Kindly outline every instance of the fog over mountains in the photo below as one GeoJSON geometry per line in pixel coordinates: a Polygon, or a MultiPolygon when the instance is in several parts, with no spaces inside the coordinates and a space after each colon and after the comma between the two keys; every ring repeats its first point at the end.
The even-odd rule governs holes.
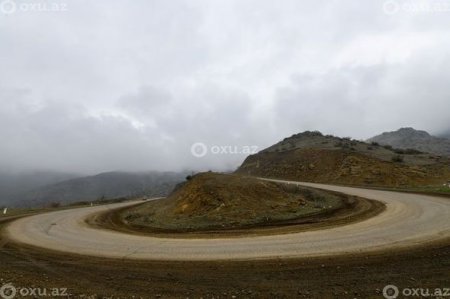
{"type": "Polygon", "coordinates": [[[0,205],[12,202],[16,200],[18,195],[22,194],[43,186],[53,184],[78,177],[80,175],[68,173],[47,171],[35,171],[19,173],[8,172],[3,169],[0,173],[0,205]]]}
{"type": "MultiPolygon", "coordinates": [[[[94,201],[102,198],[109,199],[121,197],[146,196],[165,196],[190,173],[189,171],[171,172],[148,171],[144,172],[107,172],[88,176],[71,173],[44,171],[13,173],[3,171],[0,175],[0,205],[6,205],[27,207],[46,206],[52,203],[66,204],[81,201],[94,201]]],[[[407,128],[402,128],[392,132],[386,132],[369,139],[368,142],[376,142],[382,145],[390,145],[395,148],[402,149],[414,149],[424,152],[440,155],[450,156],[450,139],[435,137],[424,131],[407,128]]],[[[317,144],[316,136],[314,135],[299,141],[303,148],[316,148],[317,144]]],[[[278,143],[265,150],[264,153],[273,148],[280,148],[278,143]]],[[[291,146],[282,144],[281,149],[291,146]]],[[[319,144],[326,141],[319,140],[319,144]]],[[[299,134],[300,137],[306,134],[299,134]]]]}
{"type": "Polygon", "coordinates": [[[12,176],[4,175],[0,177],[0,184],[2,192],[0,195],[0,205],[6,205],[20,207],[45,207],[52,203],[67,204],[82,201],[93,201],[101,199],[110,199],[122,197],[153,196],[157,197],[166,195],[179,183],[185,179],[187,172],[172,173],[172,172],[111,172],[90,176],[73,178],[73,175],[52,173],[42,174],[30,174],[18,176],[12,176]]]}

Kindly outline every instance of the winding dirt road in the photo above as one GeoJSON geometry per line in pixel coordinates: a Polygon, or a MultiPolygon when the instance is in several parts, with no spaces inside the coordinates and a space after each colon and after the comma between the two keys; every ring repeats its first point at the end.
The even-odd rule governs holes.
{"type": "Polygon", "coordinates": [[[254,259],[321,256],[399,248],[423,244],[450,237],[450,199],[421,195],[327,185],[309,183],[289,182],[289,183],[335,191],[381,201],[387,205],[386,210],[375,217],[359,222],[337,227],[319,230],[279,235],[233,238],[197,239],[175,239],[133,235],[108,230],[96,229],[88,226],[84,220],[92,214],[137,203],[125,203],[67,210],[26,217],[10,223],[5,230],[6,236],[12,241],[47,249],[85,255],[127,259],[164,260],[183,260],[254,259]]]}

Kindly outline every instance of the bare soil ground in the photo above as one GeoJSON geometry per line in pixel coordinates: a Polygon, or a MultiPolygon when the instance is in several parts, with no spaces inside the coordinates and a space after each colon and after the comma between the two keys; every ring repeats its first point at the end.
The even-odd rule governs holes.
{"type": "Polygon", "coordinates": [[[383,298],[381,293],[384,285],[393,284],[401,288],[449,288],[450,240],[426,247],[392,252],[381,252],[376,254],[307,259],[229,262],[141,262],[126,260],[113,260],[62,254],[2,243],[0,251],[0,285],[11,283],[17,287],[67,288],[72,298],[383,298]]]}

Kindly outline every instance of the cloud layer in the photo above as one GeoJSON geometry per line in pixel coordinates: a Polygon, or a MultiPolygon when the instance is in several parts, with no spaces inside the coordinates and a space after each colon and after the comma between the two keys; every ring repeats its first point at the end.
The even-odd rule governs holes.
{"type": "MultiPolygon", "coordinates": [[[[0,167],[11,170],[50,169],[90,173],[112,170],[132,170],[233,169],[247,156],[239,151],[246,146],[257,146],[261,149],[291,134],[306,130],[320,130],[328,133],[364,139],[384,131],[411,126],[438,134],[449,129],[448,116],[450,93],[447,82],[450,75],[450,11],[411,10],[405,3],[419,4],[424,1],[395,2],[399,11],[389,11],[383,0],[363,4],[359,1],[261,1],[180,1],[75,1],[41,2],[67,4],[67,11],[38,11],[18,9],[10,14],[0,13],[0,163],[0,167]],[[200,159],[191,154],[191,145],[202,141],[210,152],[200,159]],[[232,146],[237,152],[211,154],[212,146],[232,146]]],[[[21,0],[16,3],[37,3],[41,0],[21,0]]]]}

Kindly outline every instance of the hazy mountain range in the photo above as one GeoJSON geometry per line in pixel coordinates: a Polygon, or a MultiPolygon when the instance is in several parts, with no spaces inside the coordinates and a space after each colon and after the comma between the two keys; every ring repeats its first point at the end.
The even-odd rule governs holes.
{"type": "MultiPolygon", "coordinates": [[[[411,128],[403,128],[392,132],[386,132],[369,139],[368,142],[376,142],[382,145],[390,145],[395,148],[404,149],[415,149],[424,152],[432,153],[438,155],[450,156],[450,139],[446,138],[441,138],[430,135],[428,132],[411,128]]],[[[445,133],[443,136],[447,136],[445,133]]]]}
{"type": "Polygon", "coordinates": [[[40,187],[57,183],[79,177],[79,175],[70,173],[57,172],[47,171],[35,171],[19,173],[12,173],[5,171],[0,171],[0,204],[10,202],[19,194],[27,192],[40,187]]]}
{"type": "Polygon", "coordinates": [[[100,199],[108,199],[121,197],[140,196],[162,196],[166,195],[179,183],[185,179],[187,173],[183,172],[176,173],[172,172],[109,172],[92,176],[73,178],[73,175],[50,175],[34,174],[36,180],[32,180],[33,174],[16,177],[4,175],[0,177],[0,184],[2,192],[0,204],[22,207],[34,207],[45,206],[54,202],[65,204],[81,201],[92,201],[100,199]],[[65,181],[63,177],[69,177],[65,181]]]}
{"type": "MultiPolygon", "coordinates": [[[[366,143],[346,138],[341,138],[329,135],[325,136],[318,132],[305,132],[291,136],[255,155],[249,156],[237,171],[238,173],[332,183],[388,185],[397,185],[438,182],[448,173],[449,163],[438,156],[450,156],[450,139],[431,136],[429,133],[411,128],[403,128],[393,132],[387,132],[369,139],[366,143]],[[414,149],[421,152],[434,154],[435,156],[407,151],[401,151],[401,149],[414,149]],[[399,155],[401,155],[402,163],[391,163],[399,155]],[[370,143],[379,144],[382,146],[374,146],[370,143]]],[[[144,195],[149,196],[164,196],[171,192],[176,185],[184,180],[189,173],[185,172],[109,172],[91,176],[82,176],[71,173],[45,171],[14,174],[3,171],[0,175],[0,205],[28,207],[33,206],[45,206],[55,202],[65,204],[81,201],[87,201],[144,195]]]]}
{"type": "Polygon", "coordinates": [[[444,138],[450,139],[450,130],[446,132],[439,135],[439,137],[444,138]]]}

